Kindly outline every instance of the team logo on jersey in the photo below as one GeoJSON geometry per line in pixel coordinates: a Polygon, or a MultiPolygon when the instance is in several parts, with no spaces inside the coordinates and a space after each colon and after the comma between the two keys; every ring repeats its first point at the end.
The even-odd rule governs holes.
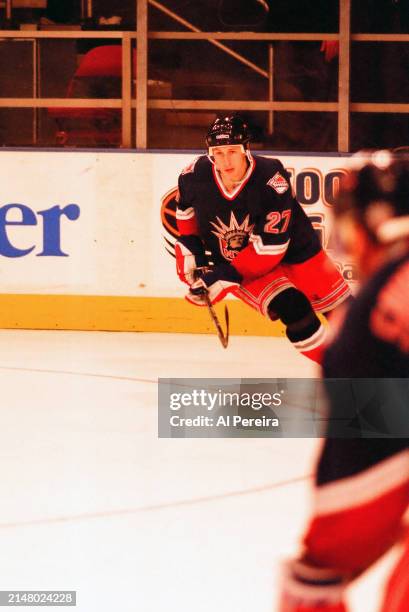
{"type": "Polygon", "coordinates": [[[241,250],[246,247],[249,241],[249,237],[255,225],[249,223],[249,214],[240,225],[235,217],[234,213],[232,211],[230,218],[230,224],[226,225],[219,217],[216,217],[218,223],[210,222],[216,231],[212,231],[213,234],[219,238],[220,250],[223,255],[229,262],[232,261],[241,250]]]}
{"type": "Polygon", "coordinates": [[[267,182],[267,186],[268,185],[274,189],[277,193],[281,195],[287,191],[289,187],[289,184],[285,178],[278,172],[267,182]]]}

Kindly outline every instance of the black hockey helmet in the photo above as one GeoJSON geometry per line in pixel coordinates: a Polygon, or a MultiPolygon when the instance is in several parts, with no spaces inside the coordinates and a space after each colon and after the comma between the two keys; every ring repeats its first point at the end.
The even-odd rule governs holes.
{"type": "Polygon", "coordinates": [[[228,145],[244,145],[244,148],[247,148],[247,144],[250,140],[250,136],[246,122],[240,117],[236,115],[229,115],[224,117],[216,119],[210,127],[206,137],[206,143],[209,148],[212,147],[228,145]]]}
{"type": "Polygon", "coordinates": [[[340,191],[335,201],[334,212],[337,217],[348,215],[353,217],[366,231],[374,241],[382,243],[390,243],[405,237],[409,237],[409,156],[402,154],[394,154],[387,150],[382,151],[358,153],[351,159],[352,170],[342,179],[340,191]]]}

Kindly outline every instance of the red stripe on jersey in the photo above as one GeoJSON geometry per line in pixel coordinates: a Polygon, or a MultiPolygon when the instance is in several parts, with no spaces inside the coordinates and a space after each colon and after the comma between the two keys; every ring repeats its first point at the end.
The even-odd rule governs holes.
{"type": "Polygon", "coordinates": [[[191,219],[185,220],[177,219],[177,228],[180,235],[191,235],[189,234],[199,235],[199,230],[196,217],[194,215],[191,219]]]}
{"type": "Polygon", "coordinates": [[[256,279],[244,285],[241,285],[236,294],[240,299],[254,308],[259,311],[262,315],[271,317],[271,313],[268,313],[268,308],[269,304],[273,298],[285,289],[294,286],[284,277],[279,278],[265,285],[265,277],[259,279],[256,279]]]}
{"type": "Polygon", "coordinates": [[[336,568],[341,571],[352,572],[360,572],[370,565],[389,549],[402,534],[402,517],[408,507],[409,499],[409,480],[396,488],[367,503],[341,511],[315,517],[312,521],[305,537],[306,555],[309,561],[320,566],[336,568]]]}
{"type": "Polygon", "coordinates": [[[340,286],[328,296],[323,299],[319,300],[312,300],[312,305],[315,311],[322,312],[327,312],[335,308],[339,303],[343,302],[346,297],[352,293],[348,285],[344,280],[340,286]]]}
{"type": "Polygon", "coordinates": [[[233,267],[241,274],[244,280],[254,279],[264,275],[273,270],[281,260],[285,253],[285,251],[277,255],[261,255],[256,253],[253,244],[249,244],[236,256],[232,263],[233,267]]]}
{"type": "Polygon", "coordinates": [[[382,608],[382,612],[407,612],[407,606],[409,599],[409,538],[407,538],[405,550],[393,572],[388,582],[382,608]]]}

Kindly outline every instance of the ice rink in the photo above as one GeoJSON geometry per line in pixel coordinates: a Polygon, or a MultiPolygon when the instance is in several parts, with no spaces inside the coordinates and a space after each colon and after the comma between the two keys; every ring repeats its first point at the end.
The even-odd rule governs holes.
{"type": "MultiPolygon", "coordinates": [[[[215,336],[123,333],[1,330],[0,363],[2,400],[0,537],[1,541],[1,590],[76,590],[78,612],[274,612],[279,559],[296,554],[299,535],[308,516],[311,476],[320,441],[308,439],[157,439],[157,377],[313,377],[317,373],[313,364],[298,355],[285,339],[260,337],[232,337],[228,350],[221,349],[215,336]]],[[[376,612],[379,586],[390,559],[359,581],[350,596],[353,612],[376,612]]]]}

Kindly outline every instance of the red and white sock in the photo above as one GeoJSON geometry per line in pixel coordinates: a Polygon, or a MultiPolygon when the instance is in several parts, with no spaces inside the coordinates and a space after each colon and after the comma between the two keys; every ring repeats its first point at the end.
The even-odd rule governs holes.
{"type": "Polygon", "coordinates": [[[287,336],[294,346],[301,354],[315,362],[321,365],[325,345],[326,343],[326,335],[327,331],[325,326],[323,323],[319,322],[318,330],[316,326],[308,326],[305,330],[299,331],[295,334],[292,334],[290,330],[287,330],[287,336]]]}

